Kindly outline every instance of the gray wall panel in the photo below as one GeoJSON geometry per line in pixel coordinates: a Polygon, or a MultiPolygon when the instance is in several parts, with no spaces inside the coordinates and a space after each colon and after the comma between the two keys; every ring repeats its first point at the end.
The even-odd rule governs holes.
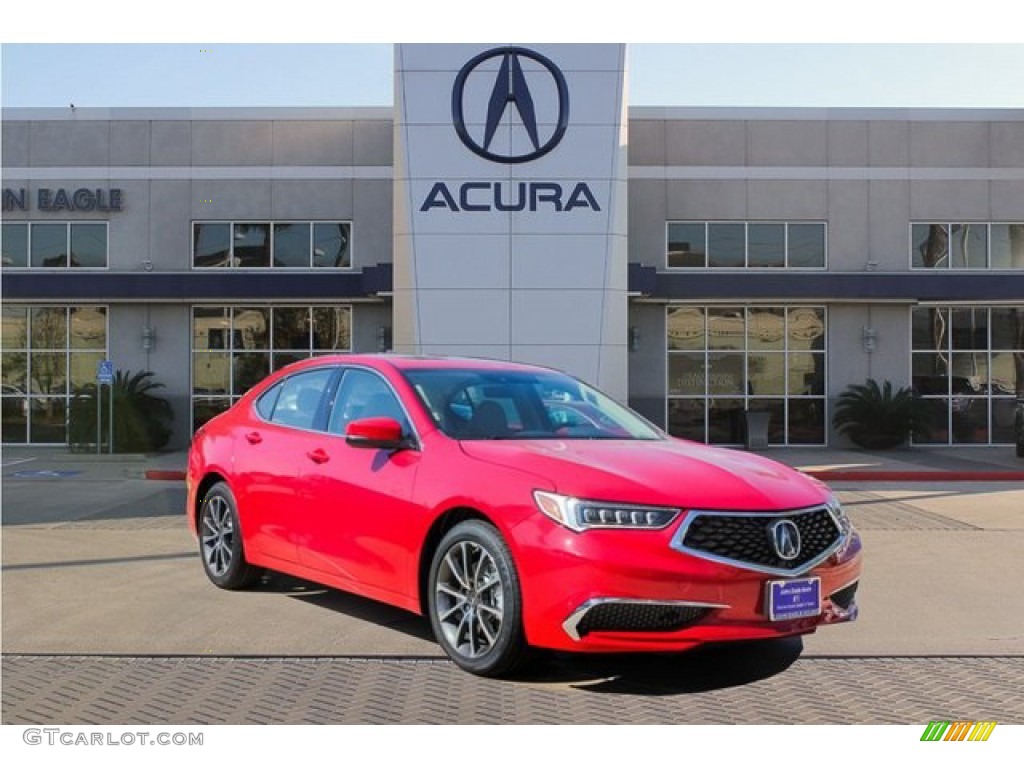
{"type": "Polygon", "coordinates": [[[748,129],[746,123],[739,121],[667,121],[665,125],[666,165],[718,166],[744,166],[748,160],[748,129]]]}
{"type": "Polygon", "coordinates": [[[909,123],[898,121],[871,121],[868,126],[869,162],[871,166],[907,166],[910,161],[909,139],[910,133],[909,123]]]}
{"type": "Polygon", "coordinates": [[[827,182],[822,180],[786,181],[763,180],[751,180],[747,182],[748,192],[748,210],[750,219],[813,220],[823,220],[828,216],[827,195],[827,182]]]}
{"type": "Polygon", "coordinates": [[[31,123],[30,159],[33,166],[100,166],[109,164],[109,123],[105,121],[66,122],[62,121],[40,121],[31,123]]]}
{"type": "Polygon", "coordinates": [[[191,250],[192,182],[185,180],[162,180],[150,182],[150,203],[152,212],[147,253],[155,271],[180,271],[190,268],[191,250]]]}
{"type": "Polygon", "coordinates": [[[922,221],[986,220],[989,216],[989,181],[917,181],[910,184],[910,215],[913,220],[922,221]]]}
{"type": "Polygon", "coordinates": [[[747,124],[747,135],[749,165],[783,166],[790,165],[824,165],[827,160],[827,138],[826,123],[818,121],[782,121],[751,122],[747,124]]]}
{"type": "Polygon", "coordinates": [[[272,206],[270,216],[275,219],[308,220],[316,219],[329,220],[350,220],[354,217],[353,194],[353,181],[349,179],[301,180],[280,179],[272,181],[272,206]]]}
{"type": "MultiPolygon", "coordinates": [[[[30,124],[26,122],[19,122],[3,121],[0,125],[2,132],[2,141],[0,141],[0,151],[5,166],[27,166],[30,162],[30,124]]],[[[4,185],[11,186],[5,174],[4,185]]]]}
{"type": "Polygon", "coordinates": [[[354,123],[354,161],[355,165],[386,166],[392,165],[393,151],[393,121],[359,120],[354,123]]]}
{"type": "Polygon", "coordinates": [[[150,123],[146,121],[111,121],[110,126],[110,165],[143,166],[150,164],[150,123]]]}
{"type": "Polygon", "coordinates": [[[836,166],[867,166],[869,162],[868,141],[868,123],[864,121],[838,121],[828,123],[827,141],[828,145],[828,164],[836,166]]]}
{"type": "Polygon", "coordinates": [[[239,121],[193,121],[192,126],[192,164],[200,166],[270,165],[273,160],[273,123],[269,121],[239,121]]]}
{"type": "Polygon", "coordinates": [[[869,251],[868,189],[870,184],[865,181],[830,181],[828,185],[828,269],[834,271],[864,270],[866,263],[870,260],[869,251]]]}
{"type": "Polygon", "coordinates": [[[353,161],[353,125],[351,121],[295,121],[283,120],[273,122],[273,163],[281,165],[351,165],[353,161]]]}
{"type": "Polygon", "coordinates": [[[988,167],[990,163],[989,138],[988,123],[972,122],[915,122],[910,124],[910,163],[914,166],[937,167],[988,167]]]}
{"type": "Polygon", "coordinates": [[[192,123],[188,121],[158,121],[152,123],[151,132],[150,163],[155,166],[189,166],[192,161],[192,123]]]}
{"type": "Polygon", "coordinates": [[[393,182],[389,180],[366,180],[360,179],[353,182],[353,234],[354,262],[358,267],[392,262],[392,214],[393,182]]]}

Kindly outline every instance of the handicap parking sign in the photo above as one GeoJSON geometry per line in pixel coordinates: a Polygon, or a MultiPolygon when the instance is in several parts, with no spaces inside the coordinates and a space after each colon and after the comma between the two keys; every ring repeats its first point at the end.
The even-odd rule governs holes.
{"type": "Polygon", "coordinates": [[[113,362],[109,360],[103,360],[98,362],[97,367],[97,373],[96,377],[99,384],[112,384],[114,376],[113,362]]]}

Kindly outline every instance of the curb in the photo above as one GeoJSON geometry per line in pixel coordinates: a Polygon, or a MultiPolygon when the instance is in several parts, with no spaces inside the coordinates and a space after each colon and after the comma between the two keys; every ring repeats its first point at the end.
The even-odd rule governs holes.
{"type": "Polygon", "coordinates": [[[846,470],[809,470],[804,473],[824,482],[858,481],[863,482],[1009,482],[1024,483],[1024,471],[1004,471],[914,471],[886,470],[869,471],[846,470]]]}
{"type": "Polygon", "coordinates": [[[187,472],[179,470],[145,470],[144,475],[145,479],[150,480],[177,481],[185,482],[187,472]]]}

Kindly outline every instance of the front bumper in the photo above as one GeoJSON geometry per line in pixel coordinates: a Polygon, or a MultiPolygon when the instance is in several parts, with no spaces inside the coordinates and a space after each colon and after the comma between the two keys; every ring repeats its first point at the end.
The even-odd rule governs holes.
{"type": "Polygon", "coordinates": [[[838,550],[806,571],[792,574],[793,578],[819,577],[821,585],[821,612],[813,617],[771,622],[767,616],[766,583],[781,576],[729,563],[718,562],[673,548],[672,542],[681,522],[661,531],[627,530],[593,530],[575,533],[538,516],[516,527],[513,547],[524,576],[521,581],[525,633],[530,645],[557,650],[605,652],[623,651],[684,650],[704,643],[784,637],[814,632],[818,626],[855,620],[858,611],[855,595],[861,572],[861,545],[857,531],[849,530],[838,550]]]}

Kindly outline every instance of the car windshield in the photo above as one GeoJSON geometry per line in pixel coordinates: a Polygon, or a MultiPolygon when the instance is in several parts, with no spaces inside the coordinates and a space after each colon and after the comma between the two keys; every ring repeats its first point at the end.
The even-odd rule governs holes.
{"type": "Polygon", "coordinates": [[[448,436],[462,440],[572,439],[655,440],[664,438],[660,431],[635,413],[582,382],[558,372],[446,368],[442,369],[411,369],[403,372],[437,425],[448,436]]]}

